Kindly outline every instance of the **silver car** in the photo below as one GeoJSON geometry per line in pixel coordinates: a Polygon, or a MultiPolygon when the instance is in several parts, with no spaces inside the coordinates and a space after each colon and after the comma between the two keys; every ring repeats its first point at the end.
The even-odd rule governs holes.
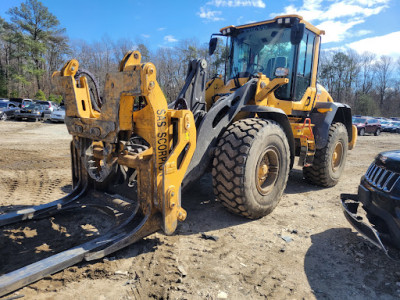
{"type": "Polygon", "coordinates": [[[53,111],[50,115],[50,120],[53,122],[64,122],[65,114],[65,107],[59,107],[58,109],[53,111]]]}

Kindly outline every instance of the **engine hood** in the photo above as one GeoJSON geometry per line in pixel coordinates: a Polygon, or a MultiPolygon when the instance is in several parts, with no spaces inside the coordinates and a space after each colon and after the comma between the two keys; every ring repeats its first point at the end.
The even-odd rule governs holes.
{"type": "Polygon", "coordinates": [[[377,164],[383,166],[387,169],[397,173],[400,173],[400,150],[393,150],[395,151],[391,151],[383,152],[377,155],[375,159],[376,163],[377,164]]]}

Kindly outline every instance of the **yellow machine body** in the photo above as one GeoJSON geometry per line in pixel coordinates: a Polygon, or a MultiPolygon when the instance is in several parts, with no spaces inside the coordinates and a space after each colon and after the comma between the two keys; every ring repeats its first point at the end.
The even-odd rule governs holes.
{"type": "Polygon", "coordinates": [[[69,61],[60,72],[54,72],[53,79],[59,90],[65,95],[66,117],[66,123],[69,131],[74,137],[89,138],[96,144],[97,148],[94,154],[99,160],[104,159],[105,142],[111,145],[111,152],[107,154],[110,161],[114,161],[119,165],[134,169],[138,172],[138,198],[143,200],[150,199],[153,214],[160,212],[162,216],[163,229],[167,234],[171,234],[175,231],[178,220],[183,221],[186,217],[186,211],[181,207],[180,192],[181,183],[196,146],[196,128],[194,124],[193,115],[190,111],[169,109],[165,98],[156,80],[156,67],[151,63],[141,64],[140,53],[136,51],[126,54],[120,65],[120,72],[107,74],[104,93],[105,99],[100,112],[94,110],[86,78],[81,76],[78,83],[74,77],[79,67],[78,61],[74,60],[69,61]],[[138,154],[133,154],[124,149],[119,137],[123,131],[128,134],[134,133],[142,138],[149,144],[146,150],[138,154]],[[140,98],[146,104],[142,109],[134,110],[140,98]]]}
{"type": "MultiPolygon", "coordinates": [[[[247,104],[281,109],[288,118],[292,129],[293,137],[298,141],[300,146],[306,146],[307,150],[307,156],[313,156],[315,152],[315,141],[312,128],[316,125],[309,120],[304,121],[304,117],[300,117],[296,114],[300,112],[304,112],[303,116],[308,114],[315,108],[317,103],[328,102],[334,103],[332,98],[326,89],[317,83],[317,78],[320,43],[320,36],[325,34],[325,31],[318,29],[298,15],[282,15],[270,20],[238,26],[228,26],[220,29],[221,34],[229,36],[225,32],[231,32],[235,30],[256,28],[262,25],[276,23],[279,19],[284,21],[293,18],[298,19],[300,24],[304,24],[306,29],[314,33],[316,36],[312,51],[313,54],[311,71],[312,70],[310,83],[300,100],[294,101],[282,100],[275,95],[274,91],[281,86],[289,83],[289,79],[284,77],[271,79],[267,77],[260,71],[257,75],[258,79],[256,96],[247,104]]],[[[216,77],[206,83],[206,99],[207,107],[209,110],[220,97],[220,95],[231,93],[240,86],[243,85],[249,81],[249,77],[241,77],[227,80],[225,84],[221,75],[216,77]]],[[[351,150],[355,146],[357,138],[357,128],[353,125],[349,134],[348,150],[351,150]]],[[[317,111],[323,115],[333,110],[329,108],[318,108],[317,111]]],[[[245,114],[238,117],[247,117],[245,114]]]]}

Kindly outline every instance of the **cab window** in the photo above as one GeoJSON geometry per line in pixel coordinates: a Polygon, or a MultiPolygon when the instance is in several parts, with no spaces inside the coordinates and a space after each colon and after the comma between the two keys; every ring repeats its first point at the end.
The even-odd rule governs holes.
{"type": "Polygon", "coordinates": [[[298,59],[295,83],[294,100],[298,101],[301,100],[306,90],[311,84],[312,67],[313,57],[313,52],[315,40],[315,34],[308,30],[305,31],[303,38],[299,45],[298,59]]]}

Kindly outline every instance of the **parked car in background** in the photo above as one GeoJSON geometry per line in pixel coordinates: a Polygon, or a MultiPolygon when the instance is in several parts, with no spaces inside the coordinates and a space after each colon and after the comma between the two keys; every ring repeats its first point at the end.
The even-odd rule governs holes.
{"type": "Polygon", "coordinates": [[[356,125],[358,132],[359,135],[362,136],[366,133],[372,133],[376,136],[380,134],[381,130],[381,124],[379,120],[374,118],[368,117],[357,117],[353,118],[353,125],[356,125]]]}
{"type": "Polygon", "coordinates": [[[6,101],[2,100],[0,100],[0,120],[2,120],[4,121],[11,118],[14,118],[15,114],[15,112],[18,108],[17,104],[11,102],[7,100],[6,101]]]}
{"type": "Polygon", "coordinates": [[[46,106],[38,104],[32,103],[30,104],[25,106],[25,107],[15,111],[15,119],[18,120],[26,119],[30,120],[34,120],[36,121],[45,119],[50,117],[51,112],[46,106]]]}
{"type": "Polygon", "coordinates": [[[400,133],[400,121],[392,121],[392,123],[393,127],[391,132],[400,133]]]}
{"type": "Polygon", "coordinates": [[[64,106],[60,106],[58,109],[53,111],[50,116],[50,121],[55,122],[64,122],[65,116],[65,108],[64,106]]]}
{"type": "Polygon", "coordinates": [[[33,102],[33,100],[26,98],[27,99],[19,98],[10,98],[10,101],[17,104],[20,108],[24,108],[27,105],[33,102]]]}
{"type": "Polygon", "coordinates": [[[37,100],[33,100],[34,103],[38,104],[43,105],[47,108],[52,112],[56,109],[58,108],[58,106],[55,102],[49,101],[37,100]]]}
{"type": "Polygon", "coordinates": [[[381,130],[384,132],[391,132],[391,131],[393,127],[392,121],[390,120],[382,120],[381,123],[381,130]]]}
{"type": "Polygon", "coordinates": [[[360,233],[374,244],[383,250],[388,256],[392,257],[391,247],[397,248],[400,251],[400,224],[399,220],[400,206],[400,150],[395,151],[389,151],[378,154],[362,178],[358,190],[358,194],[341,194],[342,205],[346,218],[355,228],[360,233]]]}

